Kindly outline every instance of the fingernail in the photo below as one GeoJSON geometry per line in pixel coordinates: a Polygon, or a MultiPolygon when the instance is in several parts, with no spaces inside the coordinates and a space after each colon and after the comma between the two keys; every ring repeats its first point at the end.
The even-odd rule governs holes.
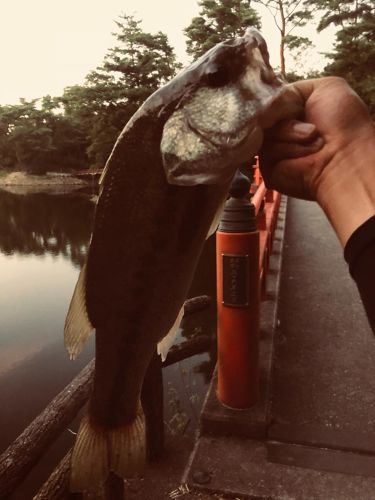
{"type": "Polygon", "coordinates": [[[293,124],[293,131],[300,135],[304,136],[308,136],[312,134],[312,132],[314,132],[316,128],[314,124],[303,122],[297,122],[293,124]]]}

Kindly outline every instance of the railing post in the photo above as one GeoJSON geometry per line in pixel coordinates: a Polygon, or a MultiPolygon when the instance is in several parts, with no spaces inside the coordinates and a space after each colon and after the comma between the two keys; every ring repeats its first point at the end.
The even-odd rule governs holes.
{"type": "Polygon", "coordinates": [[[217,234],[217,298],[218,320],[218,398],[222,404],[235,409],[243,409],[248,408],[257,402],[259,393],[258,357],[259,347],[259,309],[260,305],[259,286],[259,233],[256,226],[255,208],[248,200],[249,183],[246,177],[237,172],[230,192],[231,198],[227,201],[217,234]]]}

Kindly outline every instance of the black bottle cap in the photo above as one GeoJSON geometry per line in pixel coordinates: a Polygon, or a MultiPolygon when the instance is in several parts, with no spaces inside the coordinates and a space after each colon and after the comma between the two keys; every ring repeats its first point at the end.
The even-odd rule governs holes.
{"type": "Polygon", "coordinates": [[[230,188],[229,192],[231,197],[227,200],[221,219],[218,230],[224,232],[252,232],[257,230],[256,218],[254,205],[249,200],[250,179],[239,171],[237,171],[230,188]]]}

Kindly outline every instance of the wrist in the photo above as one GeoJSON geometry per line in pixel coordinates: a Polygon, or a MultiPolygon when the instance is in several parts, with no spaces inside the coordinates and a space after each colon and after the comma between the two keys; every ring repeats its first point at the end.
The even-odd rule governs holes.
{"type": "Polygon", "coordinates": [[[316,190],[318,202],[327,216],[335,230],[343,247],[353,232],[369,218],[375,214],[375,134],[372,126],[362,133],[361,138],[342,145],[332,157],[325,167],[316,190]]]}

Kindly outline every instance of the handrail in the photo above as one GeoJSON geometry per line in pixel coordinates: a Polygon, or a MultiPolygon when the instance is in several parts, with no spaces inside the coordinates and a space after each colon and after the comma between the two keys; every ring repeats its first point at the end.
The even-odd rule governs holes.
{"type": "Polygon", "coordinates": [[[255,214],[258,215],[263,200],[266,194],[267,189],[266,188],[266,187],[263,180],[253,195],[251,201],[255,208],[255,214]]]}
{"type": "MultiPolygon", "coordinates": [[[[49,447],[67,427],[89,398],[93,380],[94,368],[94,360],[92,360],[49,404],[0,456],[0,499],[7,498],[21,483],[49,447]]],[[[208,350],[212,340],[206,335],[172,347],[163,366],[168,366],[185,358],[208,350]]],[[[211,301],[210,297],[204,295],[184,301],[184,317],[209,307],[211,301]]]]}
{"type": "Polygon", "coordinates": [[[7,498],[18,486],[48,448],[74,418],[89,396],[93,378],[94,364],[92,360],[69,385],[54,398],[51,402],[4,452],[0,457],[0,498],[7,498]]]}

